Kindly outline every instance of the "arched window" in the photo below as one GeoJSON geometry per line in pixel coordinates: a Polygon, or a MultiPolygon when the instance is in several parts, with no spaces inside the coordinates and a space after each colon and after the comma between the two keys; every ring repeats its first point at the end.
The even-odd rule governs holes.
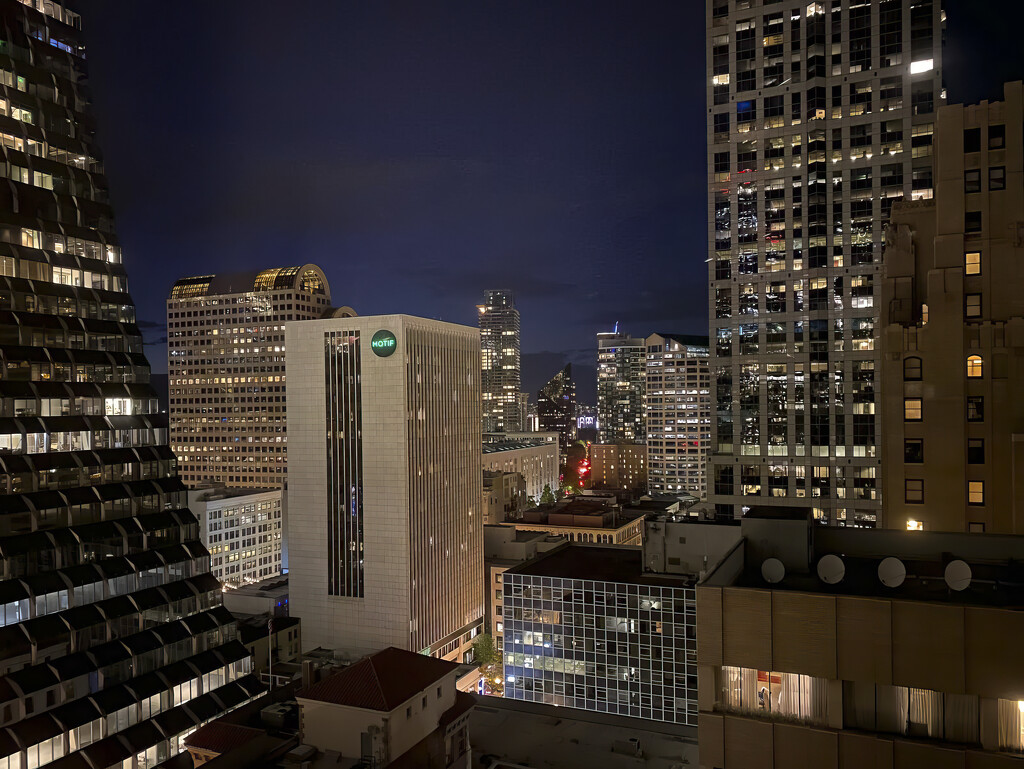
{"type": "Polygon", "coordinates": [[[922,362],[920,357],[909,357],[904,360],[903,367],[904,381],[917,381],[922,379],[922,362]]]}
{"type": "Polygon", "coordinates": [[[970,355],[967,360],[967,378],[979,378],[983,377],[983,361],[980,355],[970,355]]]}

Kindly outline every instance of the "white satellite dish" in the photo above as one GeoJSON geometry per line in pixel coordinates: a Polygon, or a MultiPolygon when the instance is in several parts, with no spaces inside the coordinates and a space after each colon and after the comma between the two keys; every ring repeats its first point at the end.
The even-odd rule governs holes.
{"type": "Polygon", "coordinates": [[[898,587],[904,582],[906,575],[906,569],[903,563],[900,559],[893,557],[887,557],[880,562],[878,569],[878,576],[883,585],[887,587],[894,588],[898,587]]]}
{"type": "Polygon", "coordinates": [[[945,567],[944,578],[947,585],[951,590],[958,591],[962,591],[970,585],[972,578],[972,572],[970,566],[962,560],[957,559],[952,561],[945,567]]]}
{"type": "Polygon", "coordinates": [[[781,582],[785,575],[785,566],[778,558],[769,558],[763,561],[761,568],[762,576],[767,583],[774,584],[781,582]]]}
{"type": "Polygon", "coordinates": [[[820,559],[817,565],[817,573],[820,580],[828,584],[836,584],[840,582],[845,575],[845,565],[841,558],[834,554],[827,554],[820,559]]]}

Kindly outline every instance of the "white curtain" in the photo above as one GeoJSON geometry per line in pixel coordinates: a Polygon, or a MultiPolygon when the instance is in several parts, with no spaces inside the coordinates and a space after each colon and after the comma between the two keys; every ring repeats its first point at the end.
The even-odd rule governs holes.
{"type": "Polygon", "coordinates": [[[908,688],[885,685],[877,685],[876,690],[876,727],[878,731],[897,734],[906,734],[908,721],[908,688]]]}
{"type": "Polygon", "coordinates": [[[979,703],[976,695],[968,695],[946,694],[944,702],[944,717],[945,721],[944,740],[963,743],[976,743],[980,742],[979,727],[979,703]]]}
{"type": "Polygon", "coordinates": [[[1020,752],[1024,751],[1024,714],[1021,710],[1019,701],[998,699],[998,736],[1000,749],[1020,752]]]}
{"type": "Polygon", "coordinates": [[[749,711],[757,710],[757,670],[728,666],[722,666],[720,673],[719,698],[723,707],[740,711],[744,710],[749,711]]]}
{"type": "Polygon", "coordinates": [[[909,693],[909,735],[919,737],[942,738],[943,717],[942,694],[934,691],[910,688],[909,693]]]}

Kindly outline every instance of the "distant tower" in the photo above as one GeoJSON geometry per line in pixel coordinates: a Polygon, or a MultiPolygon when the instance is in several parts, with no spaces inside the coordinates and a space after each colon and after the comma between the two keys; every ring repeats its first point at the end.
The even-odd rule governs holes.
{"type": "Polygon", "coordinates": [[[521,376],[520,343],[520,315],[514,304],[512,290],[487,290],[484,295],[483,303],[478,305],[482,360],[483,432],[518,432],[522,430],[522,411],[520,401],[521,376]]]}
{"type": "Polygon", "coordinates": [[[644,338],[632,338],[627,333],[619,332],[617,323],[615,331],[598,333],[597,403],[598,417],[598,443],[644,443],[646,439],[644,409],[646,348],[644,338]]]}
{"type": "Polygon", "coordinates": [[[538,391],[537,406],[539,428],[540,432],[559,432],[559,452],[561,460],[564,464],[569,446],[576,440],[576,390],[571,371],[571,364],[567,364],[538,391]]]}

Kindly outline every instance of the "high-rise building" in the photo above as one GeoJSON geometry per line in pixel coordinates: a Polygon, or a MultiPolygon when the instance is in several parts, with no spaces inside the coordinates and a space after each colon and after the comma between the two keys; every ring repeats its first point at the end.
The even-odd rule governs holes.
{"type": "Polygon", "coordinates": [[[708,337],[664,334],[653,334],[646,339],[647,394],[646,398],[648,491],[652,494],[688,494],[703,499],[707,498],[706,466],[709,453],[711,420],[710,376],[708,366],[708,337]]]}
{"type": "Polygon", "coordinates": [[[939,0],[881,0],[858,3],[798,0],[734,2],[707,0],[709,286],[715,416],[712,428],[710,495],[719,515],[733,517],[752,504],[808,507],[821,523],[873,526],[879,513],[879,415],[875,407],[881,257],[884,225],[894,200],[931,198],[933,186],[931,151],[935,109],[944,99],[941,77],[943,12],[939,0]]]}
{"type": "Polygon", "coordinates": [[[167,440],[167,419],[158,408],[115,229],[91,110],[80,16],[52,0],[0,1],[0,124],[8,178],[0,198],[0,410],[0,768],[27,769],[59,761],[66,767],[152,766],[180,751],[182,738],[202,723],[258,692],[247,650],[235,639],[235,621],[221,605],[221,585],[215,580],[167,440]]]}
{"type": "Polygon", "coordinates": [[[520,312],[515,308],[513,294],[511,290],[487,290],[484,295],[484,302],[478,306],[482,366],[483,432],[517,432],[523,429],[521,393],[520,326],[520,312]]]}
{"type": "Polygon", "coordinates": [[[1005,101],[941,108],[936,123],[936,183],[934,200],[894,206],[885,253],[881,347],[884,527],[967,532],[1024,533],[1024,489],[1017,481],[1024,466],[1024,403],[1019,396],[1024,384],[1024,278],[1019,268],[1024,259],[1024,153],[1021,142],[1024,119],[1024,87],[1019,81],[1005,85],[1005,101]]]}
{"type": "Polygon", "coordinates": [[[643,338],[634,338],[623,332],[619,332],[617,324],[615,331],[598,333],[597,380],[597,443],[644,443],[646,437],[644,403],[645,393],[645,342],[643,338]]]}
{"type": "Polygon", "coordinates": [[[480,360],[479,335],[477,329],[402,315],[342,318],[287,324],[288,370],[302,373],[290,381],[288,419],[291,465],[288,493],[290,613],[302,619],[304,645],[361,654],[390,645],[462,661],[483,618],[483,583],[480,360]]]}
{"type": "Polygon", "coordinates": [[[251,272],[190,277],[176,282],[167,301],[169,404],[171,446],[181,461],[181,476],[190,487],[214,483],[236,488],[281,488],[286,483],[287,461],[285,362],[284,328],[287,321],[323,318],[331,303],[328,282],[319,267],[309,264],[251,272]]]}
{"type": "Polygon", "coordinates": [[[572,376],[572,366],[568,363],[538,391],[537,404],[538,428],[540,432],[557,432],[559,437],[559,455],[563,464],[566,458],[568,448],[576,439],[576,388],[572,376]]]}

